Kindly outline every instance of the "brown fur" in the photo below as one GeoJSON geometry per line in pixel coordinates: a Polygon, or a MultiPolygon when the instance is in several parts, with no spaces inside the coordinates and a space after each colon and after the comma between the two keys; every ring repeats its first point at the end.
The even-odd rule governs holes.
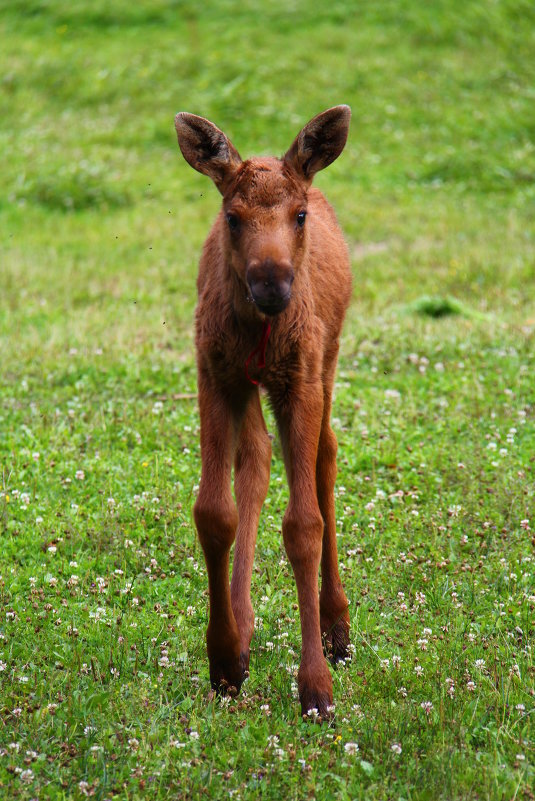
{"type": "Polygon", "coordinates": [[[314,173],[336,159],[346,142],[350,110],[342,105],[317,116],[303,129],[284,158],[256,158],[243,162],[225,135],[205,119],[184,113],[175,118],[179,144],[188,163],[212,178],[223,195],[223,205],[204,246],[199,268],[196,331],[201,438],[202,476],[194,515],[209,574],[210,612],[207,641],[212,686],[219,691],[237,692],[247,672],[254,620],[250,587],[259,514],[268,489],[271,447],[262,414],[258,389],[246,375],[245,363],[261,339],[266,315],[272,325],[262,370],[253,358],[247,372],[265,387],[276,416],[290,489],[290,501],[283,520],[283,538],[296,580],[302,628],[302,654],[298,683],[303,714],[314,707],[322,717],[329,717],[332,700],[332,679],[323,655],[323,646],[333,661],[346,657],[349,638],[348,603],[338,574],[334,501],[337,443],[330,425],[331,400],[340,331],[352,289],[347,249],[333,211],[319,190],[310,187],[314,173]],[[232,581],[228,583],[229,551],[236,539],[232,581]],[[231,494],[231,473],[234,466],[236,504],[231,494]],[[317,592],[320,562],[322,578],[321,594],[317,592]],[[297,217],[306,210],[306,220],[301,227],[297,217]]]}

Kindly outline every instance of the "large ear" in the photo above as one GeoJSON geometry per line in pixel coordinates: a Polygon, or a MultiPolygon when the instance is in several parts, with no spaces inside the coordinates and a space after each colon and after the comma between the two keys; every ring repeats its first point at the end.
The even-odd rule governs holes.
{"type": "Polygon", "coordinates": [[[315,173],[331,164],[340,155],[347,141],[351,112],[350,107],[346,105],[340,105],[322,112],[305,125],[284,157],[284,161],[307,180],[312,181],[315,173]]]}
{"type": "Polygon", "coordinates": [[[212,123],[204,118],[190,113],[180,112],[175,116],[175,126],[179,145],[182,153],[187,162],[195,169],[211,178],[222,195],[242,162],[239,154],[225,134],[212,123]]]}

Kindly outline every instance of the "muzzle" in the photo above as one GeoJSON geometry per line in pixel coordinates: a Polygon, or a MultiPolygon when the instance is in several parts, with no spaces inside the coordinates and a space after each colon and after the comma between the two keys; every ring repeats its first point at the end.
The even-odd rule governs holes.
{"type": "Polygon", "coordinates": [[[246,278],[253,301],[260,311],[267,315],[276,315],[283,311],[287,306],[291,298],[291,289],[294,277],[291,263],[286,261],[276,262],[271,259],[267,259],[263,261],[252,260],[247,267],[246,278]]]}

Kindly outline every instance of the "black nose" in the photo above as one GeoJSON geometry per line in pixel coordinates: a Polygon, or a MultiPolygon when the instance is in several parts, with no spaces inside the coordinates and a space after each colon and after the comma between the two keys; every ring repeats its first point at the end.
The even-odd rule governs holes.
{"type": "Polygon", "coordinates": [[[291,263],[276,263],[269,259],[262,262],[251,262],[248,268],[246,277],[253,300],[262,313],[270,315],[278,314],[286,308],[291,298],[291,288],[294,278],[291,263]]]}

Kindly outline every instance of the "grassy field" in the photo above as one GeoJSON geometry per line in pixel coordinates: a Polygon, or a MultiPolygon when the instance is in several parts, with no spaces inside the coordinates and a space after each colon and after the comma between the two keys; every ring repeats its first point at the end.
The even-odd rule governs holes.
{"type": "Polygon", "coordinates": [[[535,10],[528,0],[355,2],[243,1],[15,0],[0,2],[0,360],[0,798],[21,799],[346,799],[534,801],[535,795],[535,490],[535,10]],[[343,338],[333,416],[340,447],[337,504],[340,557],[352,622],[353,659],[333,672],[337,718],[331,727],[300,719],[295,680],[300,646],[296,591],[279,532],[287,494],[279,448],[275,440],[271,487],[261,522],[252,589],[257,617],[250,676],[236,700],[211,698],[204,638],[207,615],[206,572],[190,514],[200,470],[192,326],[198,253],[220,200],[216,189],[181,160],[172,123],[176,110],[206,115],[230,135],[242,155],[283,152],[304,123],[322,109],[344,102],[354,109],[350,141],[342,157],[316,180],[337,209],[352,255],[355,291],[343,338]]]}

